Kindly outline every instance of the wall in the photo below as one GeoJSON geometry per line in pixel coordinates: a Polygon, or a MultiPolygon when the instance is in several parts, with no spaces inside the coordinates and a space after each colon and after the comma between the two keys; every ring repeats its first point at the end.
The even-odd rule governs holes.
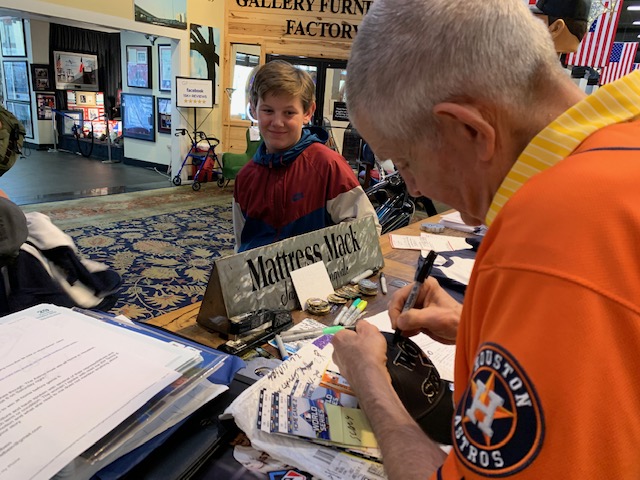
{"type": "Polygon", "coordinates": [[[133,5],[132,0],[122,0],[94,1],[88,2],[85,0],[55,0],[57,1],[44,0],[44,3],[48,3],[59,6],[64,6],[77,8],[83,10],[89,10],[96,13],[100,13],[125,18],[133,18],[133,5]]]}
{"type": "MultiPolygon", "coordinates": [[[[224,61],[225,69],[224,88],[231,87],[233,82],[230,76],[230,62],[234,62],[231,52],[233,43],[260,45],[262,64],[267,54],[278,54],[319,58],[347,60],[359,25],[364,15],[372,4],[374,0],[225,0],[227,22],[225,26],[226,37],[224,61]]],[[[229,145],[229,151],[245,151],[245,133],[249,121],[229,119],[229,100],[224,97],[223,120],[226,131],[225,143],[229,145]]]]}
{"type": "MultiPolygon", "coordinates": [[[[154,65],[157,65],[157,46],[158,42],[174,44],[175,49],[172,53],[172,67],[173,75],[186,76],[190,75],[189,50],[190,33],[188,29],[184,30],[137,22],[133,18],[133,0],[111,0],[104,2],[88,2],[84,0],[2,0],[2,8],[15,10],[17,17],[29,17],[35,15],[44,23],[44,18],[48,17],[54,22],[79,26],[77,22],[87,23],[82,28],[121,30],[125,36],[134,31],[142,35],[145,43],[139,42],[135,44],[149,44],[148,40],[144,39],[144,33],[161,37],[154,46],[154,65]]],[[[135,159],[166,165],[170,163],[173,172],[177,172],[188,149],[188,141],[172,135],[159,134],[161,145],[152,147],[150,142],[135,140],[129,142],[129,147],[125,147],[125,156],[135,159]]],[[[224,38],[224,5],[221,1],[203,0],[187,0],[187,22],[219,28],[222,42],[224,38]]],[[[202,122],[200,129],[217,137],[221,135],[222,125],[220,104],[211,111],[199,111],[198,116],[198,124],[202,122]]],[[[192,128],[193,113],[182,108],[181,116],[176,110],[172,114],[172,128],[192,128]]],[[[38,45],[38,51],[33,54],[40,56],[44,47],[33,37],[34,45],[38,45]]],[[[48,143],[44,138],[45,130],[40,129],[43,137],[39,139],[40,143],[48,143]]],[[[33,32],[40,38],[46,38],[48,46],[48,35],[33,32]]],[[[224,66],[220,64],[220,78],[224,77],[224,66]]],[[[171,92],[172,102],[175,106],[175,90],[171,92]]],[[[217,99],[221,97],[221,86],[219,86],[217,99]]],[[[126,85],[126,77],[122,85],[126,85]]],[[[162,92],[165,97],[167,92],[162,92]]]]}
{"type": "Polygon", "coordinates": [[[157,132],[157,97],[169,97],[172,93],[159,90],[158,68],[159,64],[158,49],[158,44],[168,44],[172,41],[165,37],[158,37],[153,46],[143,33],[129,32],[122,32],[120,36],[121,42],[121,60],[123,76],[122,83],[123,93],[142,94],[153,95],[156,112],[154,123],[155,133],[155,142],[131,138],[124,138],[124,156],[129,159],[133,159],[166,166],[171,164],[171,154],[172,134],[157,132]],[[151,89],[131,87],[127,86],[127,46],[151,46],[151,89]]]}
{"type": "MultiPolygon", "coordinates": [[[[37,64],[49,64],[49,23],[37,20],[25,21],[25,34],[27,38],[31,40],[31,44],[37,46],[37,48],[30,48],[30,63],[37,64]]],[[[34,138],[33,142],[37,144],[52,145],[54,142],[53,125],[51,120],[37,120],[37,111],[36,94],[32,91],[31,97],[32,107],[32,117],[34,125],[34,138]]]]}

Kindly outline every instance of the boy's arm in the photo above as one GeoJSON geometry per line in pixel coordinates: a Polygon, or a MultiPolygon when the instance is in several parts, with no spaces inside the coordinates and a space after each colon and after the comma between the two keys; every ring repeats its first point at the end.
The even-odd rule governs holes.
{"type": "Polygon", "coordinates": [[[234,232],[235,240],[235,244],[234,251],[237,253],[241,243],[241,236],[245,223],[245,219],[242,213],[240,205],[236,202],[234,197],[232,204],[232,215],[234,232]]]}
{"type": "Polygon", "coordinates": [[[327,202],[327,209],[331,217],[333,222],[337,224],[343,221],[348,220],[363,218],[372,214],[374,219],[378,235],[381,235],[381,229],[376,212],[363,189],[359,186],[355,186],[354,188],[346,192],[340,194],[335,198],[327,202]]]}

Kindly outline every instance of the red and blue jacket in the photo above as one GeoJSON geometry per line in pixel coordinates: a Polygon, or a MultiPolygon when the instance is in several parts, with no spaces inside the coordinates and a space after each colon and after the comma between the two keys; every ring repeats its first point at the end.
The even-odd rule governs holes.
{"type": "Polygon", "coordinates": [[[375,211],[346,160],[338,153],[325,146],[328,134],[318,127],[303,128],[301,140],[288,151],[271,154],[267,153],[265,143],[261,144],[252,161],[242,168],[235,179],[233,213],[236,242],[236,251],[241,252],[336,224],[348,219],[354,219],[373,214],[378,226],[375,211]]]}

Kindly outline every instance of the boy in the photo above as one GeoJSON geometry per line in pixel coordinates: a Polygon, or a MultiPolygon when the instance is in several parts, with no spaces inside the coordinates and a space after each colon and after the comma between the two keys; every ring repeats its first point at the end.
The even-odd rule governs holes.
{"type": "Polygon", "coordinates": [[[237,253],[353,219],[373,215],[379,233],[380,229],[375,211],[346,160],[336,152],[325,146],[328,134],[319,127],[304,127],[311,119],[315,110],[315,86],[309,74],[284,61],[276,60],[261,66],[256,73],[249,91],[251,111],[258,123],[263,142],[254,157],[237,175],[234,188],[233,217],[237,253]]]}

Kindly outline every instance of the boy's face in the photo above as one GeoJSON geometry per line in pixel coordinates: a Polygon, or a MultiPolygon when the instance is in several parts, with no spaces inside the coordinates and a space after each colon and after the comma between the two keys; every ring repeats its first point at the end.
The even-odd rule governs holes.
{"type": "Polygon", "coordinates": [[[315,103],[305,112],[300,98],[287,95],[275,95],[267,92],[264,99],[259,99],[255,110],[261,135],[268,153],[276,153],[286,151],[298,142],[301,136],[303,126],[309,122],[315,109],[315,103]]]}

